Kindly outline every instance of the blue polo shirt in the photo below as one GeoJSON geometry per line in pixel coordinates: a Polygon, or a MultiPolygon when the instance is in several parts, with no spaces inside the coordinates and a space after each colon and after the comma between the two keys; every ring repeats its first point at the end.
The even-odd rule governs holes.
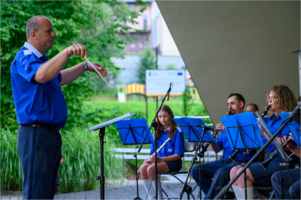
{"type": "MultiPolygon", "coordinates": [[[[279,116],[277,118],[273,113],[267,120],[266,124],[272,134],[276,133],[276,132],[281,125],[284,120],[279,116]]],[[[279,137],[289,136],[290,131],[288,126],[285,126],[284,128],[278,136],[279,137]]],[[[271,143],[267,146],[267,151],[272,152],[277,148],[271,143]]],[[[266,138],[262,136],[263,143],[265,144],[268,140],[266,138]]]]}
{"type": "Polygon", "coordinates": [[[47,56],[42,54],[29,43],[25,42],[24,46],[19,51],[12,62],[10,76],[11,74],[12,91],[16,110],[17,120],[19,124],[31,124],[37,121],[53,125],[59,128],[64,127],[67,119],[67,108],[64,96],[60,87],[61,75],[60,73],[53,79],[45,83],[38,83],[33,78],[38,68],[48,60],[47,56]]]}
{"type": "MultiPolygon", "coordinates": [[[[176,154],[184,156],[184,134],[177,129],[176,128],[176,133],[158,153],[157,156],[160,157],[165,157],[170,156],[176,154]]],[[[167,140],[168,132],[169,129],[168,128],[166,132],[162,130],[161,136],[160,137],[157,142],[157,148],[158,148],[167,140]]],[[[154,153],[155,152],[154,139],[152,142],[151,148],[150,155],[154,153]]]]}
{"type": "MultiPolygon", "coordinates": [[[[228,140],[227,133],[222,130],[221,131],[220,135],[217,139],[217,143],[222,149],[223,147],[223,158],[226,159],[234,153],[234,150],[231,150],[230,141],[228,140]]],[[[245,158],[246,160],[250,160],[253,156],[254,154],[255,156],[256,151],[253,150],[246,153],[245,158]]],[[[244,150],[240,150],[236,157],[237,158],[244,158],[243,151],[244,153],[244,150]]]]}

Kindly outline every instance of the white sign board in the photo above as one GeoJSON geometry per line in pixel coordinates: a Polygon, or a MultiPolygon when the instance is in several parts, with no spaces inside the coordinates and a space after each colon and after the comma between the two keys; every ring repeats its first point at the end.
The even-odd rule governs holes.
{"type": "Polygon", "coordinates": [[[183,95],[184,92],[186,87],[186,81],[185,70],[146,70],[146,95],[149,96],[164,96],[168,90],[171,82],[173,84],[171,92],[171,96],[178,96],[183,95]]]}

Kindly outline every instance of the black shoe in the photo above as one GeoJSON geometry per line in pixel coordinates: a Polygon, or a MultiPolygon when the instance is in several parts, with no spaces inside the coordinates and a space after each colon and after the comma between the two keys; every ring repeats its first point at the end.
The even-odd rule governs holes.
{"type": "Polygon", "coordinates": [[[223,196],[221,199],[233,199],[231,200],[235,199],[235,193],[231,191],[227,191],[223,196]]]}

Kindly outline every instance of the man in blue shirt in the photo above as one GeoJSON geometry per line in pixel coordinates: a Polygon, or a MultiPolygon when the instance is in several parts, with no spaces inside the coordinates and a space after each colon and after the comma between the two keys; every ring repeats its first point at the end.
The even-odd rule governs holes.
{"type": "MultiPolygon", "coordinates": [[[[224,124],[220,123],[216,125],[216,128],[221,130],[220,136],[217,139],[217,143],[211,143],[212,149],[217,153],[223,149],[223,158],[219,160],[213,162],[202,164],[201,181],[201,190],[206,194],[205,199],[213,199],[219,192],[230,180],[230,171],[233,166],[240,165],[243,161],[244,154],[240,151],[236,157],[234,162],[227,157],[232,155],[234,151],[231,149],[225,129],[224,124]]],[[[235,93],[231,93],[228,97],[227,101],[228,109],[232,114],[236,114],[243,113],[245,102],[244,98],[241,94],[235,93]]],[[[200,165],[195,165],[192,170],[192,176],[198,185],[199,187],[199,171],[200,165]]],[[[246,158],[248,161],[251,157],[251,154],[246,154],[246,158]]]]}
{"type": "MultiPolygon", "coordinates": [[[[61,89],[61,86],[71,83],[86,71],[95,72],[92,67],[86,63],[82,63],[67,69],[63,68],[71,55],[87,57],[88,53],[84,45],[80,44],[71,45],[49,60],[44,53],[51,48],[56,37],[50,20],[44,16],[36,16],[28,20],[26,27],[26,31],[27,41],[17,54],[14,59],[11,66],[11,78],[13,95],[19,127],[18,132],[18,149],[23,178],[23,199],[53,199],[55,190],[55,181],[60,159],[62,140],[59,130],[64,127],[67,119],[67,109],[65,99],[61,89]]],[[[99,72],[106,76],[106,71],[104,67],[99,64],[95,63],[94,64],[99,72]]]]}

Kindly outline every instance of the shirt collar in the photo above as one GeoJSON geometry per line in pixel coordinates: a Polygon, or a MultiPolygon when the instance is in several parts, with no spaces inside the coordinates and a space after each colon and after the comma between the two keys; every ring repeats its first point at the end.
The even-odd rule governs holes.
{"type": "Polygon", "coordinates": [[[280,118],[279,114],[277,117],[274,112],[270,117],[270,119],[276,119],[280,118]]]}
{"type": "Polygon", "coordinates": [[[168,130],[169,132],[169,126],[166,130],[166,131],[163,130],[163,126],[162,128],[162,131],[167,132],[168,130]]]}
{"type": "Polygon", "coordinates": [[[24,43],[24,47],[25,47],[33,53],[39,58],[40,58],[44,55],[43,54],[39,52],[36,48],[29,43],[27,42],[24,43]]]}

